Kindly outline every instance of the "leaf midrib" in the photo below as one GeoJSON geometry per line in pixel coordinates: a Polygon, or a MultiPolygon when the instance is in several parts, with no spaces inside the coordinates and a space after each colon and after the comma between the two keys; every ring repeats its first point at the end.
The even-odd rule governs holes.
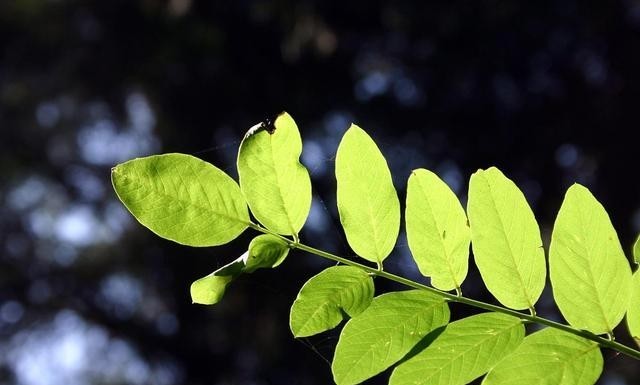
{"type": "MultiPolygon", "coordinates": [[[[158,196],[181,203],[185,208],[190,206],[200,210],[207,211],[215,215],[229,219],[248,226],[251,223],[238,217],[232,216],[226,213],[214,210],[206,193],[205,194],[209,208],[205,206],[199,205],[191,201],[187,201],[176,197],[167,193],[165,187],[163,192],[155,188],[147,188],[158,196]]],[[[149,185],[141,183],[136,183],[140,178],[132,178],[122,172],[121,176],[126,180],[132,180],[135,182],[129,184],[144,189],[149,185]]],[[[161,181],[164,187],[164,181],[160,178],[161,181]]],[[[204,189],[204,187],[199,183],[200,187],[204,189]]],[[[217,193],[221,192],[216,188],[217,193]]]]}
{"type": "MultiPolygon", "coordinates": [[[[533,308],[528,293],[527,289],[522,278],[521,273],[516,262],[514,254],[511,243],[507,235],[505,226],[500,213],[496,204],[496,200],[492,186],[488,179],[483,175],[483,178],[489,188],[489,193],[491,197],[491,207],[495,212],[499,222],[500,222],[500,229],[508,246],[510,259],[514,266],[514,269],[517,273],[518,280],[523,294],[529,308],[533,308]]],[[[515,205],[515,200],[513,200],[513,201],[515,205]]]]}
{"type": "Polygon", "coordinates": [[[418,183],[420,187],[420,191],[422,192],[426,199],[425,200],[429,209],[429,211],[433,219],[438,235],[438,240],[441,240],[438,243],[441,247],[445,256],[446,265],[449,272],[452,280],[456,288],[459,288],[460,286],[453,271],[453,268],[451,262],[451,254],[449,254],[444,243],[444,240],[441,236],[441,229],[434,213],[428,194],[425,193],[424,187],[420,179],[418,177],[418,183]]]}

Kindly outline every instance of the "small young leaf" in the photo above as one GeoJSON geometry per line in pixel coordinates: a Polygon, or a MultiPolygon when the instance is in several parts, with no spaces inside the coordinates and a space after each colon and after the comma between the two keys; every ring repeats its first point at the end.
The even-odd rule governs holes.
{"type": "Polygon", "coordinates": [[[296,124],[288,113],[283,112],[275,120],[272,127],[267,127],[264,123],[255,126],[248,131],[240,146],[237,163],[241,189],[245,196],[253,214],[266,228],[283,235],[297,235],[305,222],[311,206],[311,184],[308,171],[299,161],[302,148],[302,141],[296,124]]]}
{"type": "Polygon", "coordinates": [[[208,275],[193,282],[190,290],[193,303],[212,305],[218,303],[222,298],[225,292],[226,286],[242,273],[251,273],[260,268],[273,268],[281,264],[286,257],[289,251],[288,245],[280,239],[272,235],[266,234],[255,237],[250,243],[248,251],[236,260],[228,264],[208,275]]]}
{"type": "Polygon", "coordinates": [[[190,288],[191,297],[193,303],[208,305],[212,305],[218,303],[223,297],[227,285],[240,275],[245,265],[244,260],[246,256],[243,256],[208,275],[193,282],[190,288]]]}
{"type": "Polygon", "coordinates": [[[392,373],[389,384],[394,385],[412,384],[417,385],[463,385],[468,383],[484,374],[519,345],[524,337],[525,331],[522,321],[518,318],[498,313],[484,313],[462,319],[446,326],[444,330],[429,346],[398,366],[392,373]]]}
{"type": "Polygon", "coordinates": [[[127,208],[139,222],[161,237],[190,246],[212,246],[224,244],[234,239],[246,229],[250,221],[246,203],[235,181],[215,166],[189,155],[173,153],[134,159],[116,166],[112,170],[111,176],[113,186],[119,198],[127,208]]]}
{"type": "Polygon", "coordinates": [[[431,284],[438,289],[447,291],[459,288],[466,276],[468,268],[470,233],[465,212],[458,199],[453,192],[437,175],[425,169],[418,169],[413,171],[408,181],[406,209],[406,228],[409,247],[421,273],[426,276],[431,277],[431,284]]]}
{"type": "Polygon", "coordinates": [[[292,306],[290,314],[290,327],[294,337],[304,337],[314,335],[333,328],[339,324],[345,317],[345,312],[350,318],[358,315],[370,305],[374,292],[374,287],[372,277],[360,268],[346,266],[335,266],[326,269],[310,279],[305,283],[292,306]]]}
{"type": "Polygon", "coordinates": [[[640,345],[640,269],[633,274],[631,291],[632,291],[631,297],[627,312],[627,325],[631,335],[635,340],[639,347],[640,345]]]}
{"type": "Polygon", "coordinates": [[[424,337],[431,331],[448,323],[450,314],[448,306],[442,297],[423,291],[411,290],[400,292],[391,292],[374,298],[370,306],[358,316],[348,321],[341,333],[334,355],[332,366],[334,381],[339,385],[357,384],[385,370],[403,357],[424,337]]]}
{"type": "Polygon", "coordinates": [[[640,264],[640,235],[638,235],[633,247],[633,253],[632,251],[634,261],[636,264],[640,264]]]}
{"type": "Polygon", "coordinates": [[[608,215],[604,208],[586,188],[575,183],[568,189],[554,224],[549,254],[550,279],[552,284],[554,298],[562,314],[573,327],[590,331],[596,334],[611,333],[613,329],[622,319],[627,310],[631,291],[631,273],[629,265],[608,215]]]}
{"type": "Polygon", "coordinates": [[[249,248],[244,267],[242,272],[251,273],[260,268],[272,268],[276,267],[282,263],[288,254],[289,250],[287,243],[275,236],[268,234],[264,234],[256,237],[250,242],[249,248]]]}
{"type": "Polygon", "coordinates": [[[603,359],[597,344],[583,338],[552,328],[547,328],[527,336],[515,350],[496,365],[487,375],[482,383],[484,385],[510,385],[514,384],[543,385],[549,384],[560,385],[591,385],[595,383],[601,374],[603,366],[603,359]]]}
{"type": "Polygon", "coordinates": [[[546,275],[546,265],[539,228],[533,213],[523,194],[514,183],[495,167],[484,170],[479,170],[472,175],[469,188],[468,213],[471,228],[472,248],[475,260],[488,290],[506,307],[519,310],[532,308],[538,299],[544,287],[546,275]]]}
{"type": "Polygon", "coordinates": [[[350,246],[362,258],[380,264],[389,254],[393,248],[398,237],[400,221],[400,207],[398,198],[386,160],[371,137],[359,127],[352,124],[343,137],[337,151],[335,170],[337,182],[337,202],[340,219],[350,246]]]}

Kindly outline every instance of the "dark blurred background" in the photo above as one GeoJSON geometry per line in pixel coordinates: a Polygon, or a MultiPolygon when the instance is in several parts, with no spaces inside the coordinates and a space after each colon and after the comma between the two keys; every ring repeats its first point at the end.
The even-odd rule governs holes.
{"type": "MultiPolygon", "coordinates": [[[[20,0],[0,2],[0,383],[32,385],[125,384],[331,384],[330,360],[338,335],[332,331],[310,339],[295,340],[288,330],[288,309],[303,282],[328,264],[314,256],[294,252],[279,270],[257,272],[232,283],[223,302],[213,308],[190,304],[189,283],[239,256],[252,236],[249,232],[223,248],[190,249],[159,238],[135,222],[116,199],[109,182],[109,167],[134,157],[163,152],[182,152],[199,156],[235,176],[235,153],[246,128],[285,108],[297,120],[305,143],[303,161],[311,171],[315,191],[312,212],[302,237],[306,243],[347,256],[351,254],[336,216],[333,160],[340,137],[353,120],[371,133],[388,159],[402,201],[409,171],[420,166],[435,170],[465,202],[468,176],[477,169],[496,164],[523,189],[539,220],[546,242],[566,187],[576,181],[588,186],[608,210],[626,252],[640,228],[640,183],[638,177],[640,102],[640,1],[481,2],[275,1],[110,0],[20,0]]],[[[639,362],[605,351],[605,373],[599,384],[636,385],[640,374],[639,362]]],[[[402,235],[386,269],[421,280],[402,235]]],[[[492,301],[473,266],[463,289],[468,296],[492,301]]],[[[548,289],[537,307],[542,315],[559,320],[548,289]]],[[[469,314],[470,309],[454,305],[456,318],[469,314]]],[[[399,288],[377,280],[378,292],[399,288]]],[[[623,327],[617,332],[619,340],[631,344],[623,327]]],[[[368,383],[385,384],[388,372],[368,383]]]]}

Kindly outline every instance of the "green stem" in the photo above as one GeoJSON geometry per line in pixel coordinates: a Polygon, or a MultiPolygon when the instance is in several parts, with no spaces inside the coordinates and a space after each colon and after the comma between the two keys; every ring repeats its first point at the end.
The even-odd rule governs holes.
{"type": "Polygon", "coordinates": [[[439,290],[434,288],[391,273],[368,266],[306,245],[298,242],[294,242],[289,239],[260,226],[252,223],[250,227],[261,232],[271,234],[280,238],[287,242],[291,247],[331,260],[350,266],[359,268],[373,275],[385,278],[411,288],[427,291],[441,296],[451,302],[455,302],[490,311],[497,312],[517,317],[523,320],[548,326],[579,336],[598,343],[600,346],[610,348],[630,357],[640,360],[640,351],[639,351],[610,339],[605,338],[584,330],[575,329],[568,325],[559,323],[533,314],[528,314],[465,297],[439,290]]]}

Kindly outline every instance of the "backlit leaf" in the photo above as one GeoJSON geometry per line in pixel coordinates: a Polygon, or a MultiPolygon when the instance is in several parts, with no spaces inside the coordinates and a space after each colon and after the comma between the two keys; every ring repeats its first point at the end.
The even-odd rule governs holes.
{"type": "Polygon", "coordinates": [[[190,290],[193,303],[212,305],[218,303],[222,298],[229,283],[230,283],[242,273],[251,273],[260,268],[273,268],[278,266],[286,257],[289,251],[289,247],[284,241],[273,235],[266,234],[255,237],[250,243],[249,248],[241,257],[206,276],[193,282],[190,290]]]}
{"type": "Polygon", "coordinates": [[[334,380],[338,385],[357,384],[385,370],[403,357],[424,337],[433,330],[448,323],[449,317],[449,309],[442,297],[424,291],[413,290],[383,294],[373,299],[372,303],[364,312],[348,321],[341,333],[336,349],[332,365],[334,380]]]}
{"type": "Polygon", "coordinates": [[[273,123],[273,128],[259,124],[250,129],[246,134],[240,146],[237,164],[241,189],[246,198],[252,213],[265,227],[277,233],[287,235],[297,235],[304,224],[309,213],[311,202],[311,184],[308,171],[299,161],[302,148],[302,141],[296,124],[288,113],[282,112],[273,123]]]}
{"type": "Polygon", "coordinates": [[[611,332],[622,319],[627,310],[631,291],[631,271],[615,230],[604,208],[586,188],[575,183],[568,189],[554,225],[549,255],[550,276],[555,300],[562,314],[572,326],[599,334],[611,332]]]}
{"type": "Polygon", "coordinates": [[[236,182],[215,166],[189,155],[173,153],[134,159],[116,166],[112,170],[111,176],[113,186],[119,198],[138,221],[161,237],[190,246],[211,246],[224,244],[234,239],[246,229],[249,223],[249,216],[245,201],[236,182]]]}
{"type": "Polygon", "coordinates": [[[326,269],[317,275],[308,280],[302,288],[292,306],[290,316],[290,327],[295,337],[303,337],[313,335],[334,328],[345,318],[345,314],[351,317],[358,315],[368,307],[372,300],[374,292],[374,287],[372,277],[362,269],[348,266],[335,266],[326,269]]]}
{"type": "Polygon", "coordinates": [[[597,344],[589,340],[555,329],[547,328],[527,336],[515,351],[498,363],[487,375],[482,383],[484,385],[580,385],[591,385],[595,383],[601,374],[603,366],[603,359],[597,344]]]}
{"type": "Polygon", "coordinates": [[[524,337],[525,331],[521,319],[498,313],[484,313],[465,318],[451,323],[445,327],[443,332],[426,348],[398,366],[393,372],[389,384],[394,385],[463,385],[468,383],[484,374],[519,345],[524,337]]]}
{"type": "Polygon", "coordinates": [[[386,160],[371,137],[359,127],[352,124],[343,137],[337,151],[336,160],[337,202],[340,219],[350,246],[361,257],[379,264],[388,256],[395,244],[399,232],[400,218],[400,207],[398,198],[386,160]]]}
{"type": "Polygon", "coordinates": [[[408,181],[406,209],[406,228],[409,247],[421,273],[426,276],[431,277],[431,285],[441,290],[452,290],[460,287],[466,276],[468,268],[470,233],[465,212],[458,199],[453,192],[437,175],[425,169],[418,169],[413,171],[408,181]]]}
{"type": "Polygon", "coordinates": [[[628,307],[627,316],[627,324],[631,335],[635,340],[639,347],[640,345],[640,269],[633,274],[631,291],[632,291],[630,302],[628,307]]]}
{"type": "Polygon", "coordinates": [[[195,281],[191,285],[190,290],[192,302],[200,304],[211,305],[218,303],[222,298],[225,292],[227,285],[240,275],[245,265],[244,260],[246,256],[244,255],[238,259],[228,264],[208,275],[195,281]]]}
{"type": "Polygon", "coordinates": [[[506,307],[519,310],[531,308],[537,301],[544,287],[546,275],[546,265],[539,228],[533,213],[523,194],[514,183],[495,167],[484,170],[479,170],[472,175],[469,188],[468,213],[471,228],[472,246],[475,261],[488,290],[506,307]]]}
{"type": "Polygon", "coordinates": [[[636,240],[633,247],[633,251],[632,252],[634,261],[636,264],[640,264],[640,235],[639,235],[636,240]]]}
{"type": "Polygon", "coordinates": [[[275,236],[268,234],[263,234],[254,238],[250,243],[243,272],[250,273],[260,268],[271,268],[276,267],[284,261],[290,249],[288,245],[281,239],[275,236]]]}

